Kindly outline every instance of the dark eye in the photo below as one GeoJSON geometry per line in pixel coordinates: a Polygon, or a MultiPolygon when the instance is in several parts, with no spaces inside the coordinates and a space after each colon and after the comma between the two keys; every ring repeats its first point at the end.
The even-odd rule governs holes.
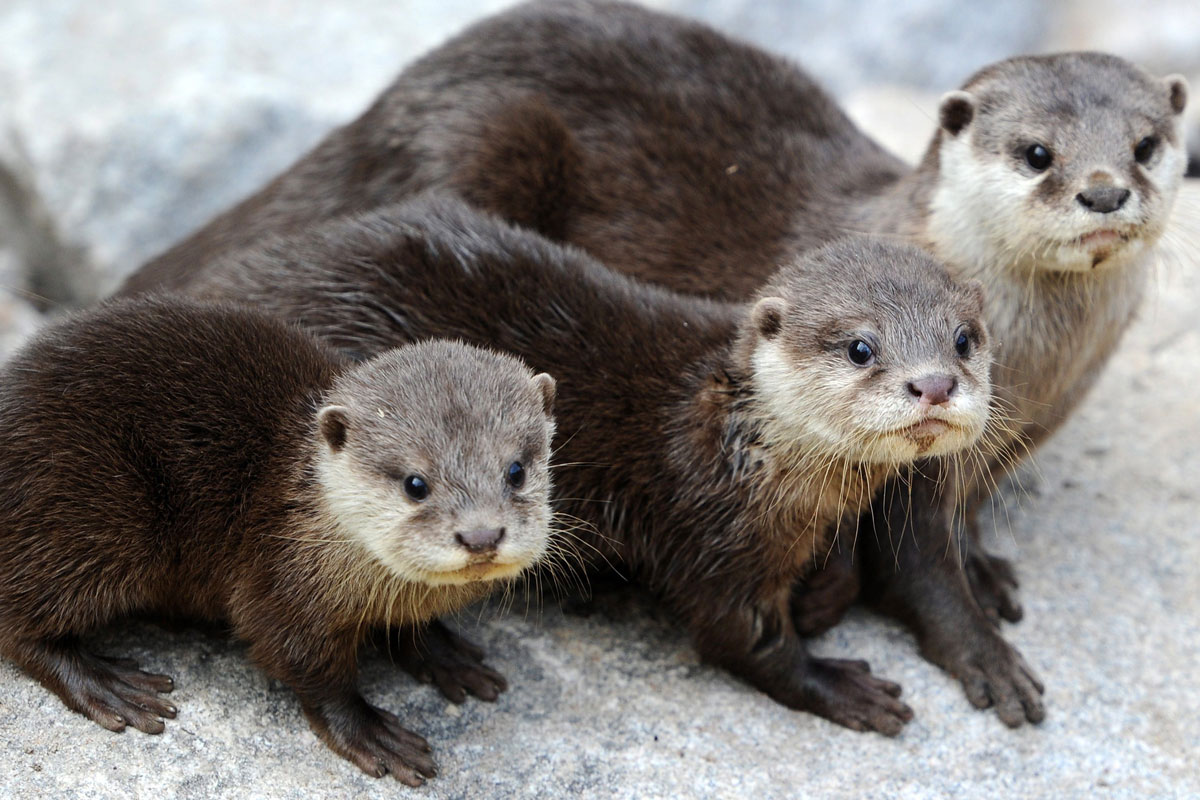
{"type": "Polygon", "coordinates": [[[1141,164],[1145,164],[1150,160],[1154,153],[1156,148],[1157,142],[1153,137],[1145,137],[1134,147],[1134,156],[1136,161],[1141,164]]]}
{"type": "Polygon", "coordinates": [[[970,339],[968,334],[965,330],[961,330],[956,334],[955,347],[956,353],[961,357],[967,357],[970,352],[970,339]]]}
{"type": "Polygon", "coordinates": [[[420,477],[416,475],[409,475],[404,479],[403,483],[405,491],[409,498],[415,501],[422,501],[429,495],[429,489],[427,483],[420,477]]]}
{"type": "Polygon", "coordinates": [[[862,340],[855,340],[850,343],[847,353],[848,357],[853,364],[860,366],[869,366],[874,360],[875,355],[873,350],[869,344],[862,340]]]}
{"type": "Polygon", "coordinates": [[[1048,168],[1051,164],[1053,159],[1052,155],[1048,149],[1042,145],[1035,143],[1027,148],[1025,152],[1025,157],[1028,164],[1034,169],[1040,172],[1048,168]]]}
{"type": "Polygon", "coordinates": [[[514,462],[508,467],[507,474],[507,479],[510,486],[515,489],[519,489],[524,485],[526,477],[525,470],[519,462],[514,462]]]}

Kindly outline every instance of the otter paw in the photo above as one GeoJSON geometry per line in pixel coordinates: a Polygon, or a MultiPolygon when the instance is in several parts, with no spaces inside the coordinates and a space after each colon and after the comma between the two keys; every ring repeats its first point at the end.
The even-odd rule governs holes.
{"type": "Polygon", "coordinates": [[[811,659],[803,679],[804,708],[843,726],[859,731],[874,731],[890,736],[898,735],[905,724],[913,718],[912,709],[898,699],[902,689],[898,684],[873,676],[866,661],[831,659],[811,659]]]}
{"type": "Polygon", "coordinates": [[[994,707],[1001,720],[1010,727],[1018,727],[1025,722],[1039,723],[1046,717],[1042,697],[1044,686],[1019,652],[991,629],[985,627],[964,637],[956,637],[951,643],[922,643],[922,652],[926,658],[942,667],[961,682],[969,701],[979,709],[994,707]]]}
{"type": "Polygon", "coordinates": [[[860,593],[860,582],[858,570],[848,557],[833,561],[795,585],[790,598],[792,621],[797,632],[804,636],[817,636],[832,628],[841,620],[860,593]]]}
{"type": "Polygon", "coordinates": [[[968,581],[976,602],[992,622],[998,625],[1001,618],[1014,623],[1022,619],[1023,611],[1016,593],[1018,583],[1012,563],[1005,559],[978,550],[969,554],[965,562],[965,568],[968,581]]]}
{"type": "Polygon", "coordinates": [[[327,720],[320,730],[326,742],[335,752],[354,763],[367,774],[378,778],[390,773],[396,780],[413,787],[422,786],[425,780],[437,774],[436,765],[431,755],[432,749],[423,737],[405,728],[394,714],[363,702],[340,712],[327,720]]]}
{"type": "Polygon", "coordinates": [[[68,705],[109,730],[122,732],[128,724],[147,734],[159,734],[165,730],[164,719],[173,719],[178,711],[174,706],[162,700],[158,695],[169,692],[175,687],[170,676],[142,672],[134,660],[109,658],[78,652],[72,665],[63,672],[63,681],[68,705]]]}
{"type": "Polygon", "coordinates": [[[507,690],[507,681],[500,673],[482,663],[484,656],[482,649],[452,631],[439,621],[435,620],[422,630],[404,629],[395,637],[393,659],[404,669],[420,681],[435,684],[445,697],[455,703],[465,702],[468,692],[485,701],[495,701],[501,692],[507,690]]]}

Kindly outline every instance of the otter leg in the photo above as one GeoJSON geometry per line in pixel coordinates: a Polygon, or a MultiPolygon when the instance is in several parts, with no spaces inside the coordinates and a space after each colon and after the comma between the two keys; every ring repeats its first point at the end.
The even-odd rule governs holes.
{"type": "Polygon", "coordinates": [[[86,652],[73,637],[54,640],[34,640],[6,643],[3,653],[61,698],[69,708],[88,717],[109,730],[123,731],[128,723],[144,733],[157,734],[164,731],[164,720],[176,717],[177,709],[157,696],[171,691],[174,685],[171,677],[141,671],[134,660],[103,657],[86,652]]]}
{"type": "Polygon", "coordinates": [[[791,616],[797,632],[804,636],[817,636],[832,628],[842,619],[849,608],[858,597],[861,589],[859,566],[848,547],[831,554],[828,561],[821,563],[819,569],[796,583],[791,594],[791,616]]]}
{"type": "Polygon", "coordinates": [[[328,747],[373,777],[389,774],[409,786],[419,786],[437,773],[430,746],[424,738],[405,728],[394,714],[368,704],[357,689],[357,660],[361,640],[356,633],[329,630],[319,625],[306,628],[300,626],[253,628],[264,618],[253,613],[245,613],[239,625],[239,634],[251,642],[250,657],[269,675],[283,681],[296,692],[311,727],[328,747]]]}
{"type": "Polygon", "coordinates": [[[768,608],[743,608],[730,614],[711,616],[698,630],[697,645],[703,657],[728,669],[788,707],[813,713],[854,730],[874,731],[891,736],[897,735],[913,716],[912,710],[898,699],[902,689],[899,685],[872,675],[866,661],[814,658],[808,653],[787,613],[787,596],[768,608]]]}
{"type": "Polygon", "coordinates": [[[913,629],[924,657],[960,680],[971,703],[980,708],[994,707],[1003,722],[1011,727],[1045,719],[1042,697],[1044,687],[1019,652],[1003,639],[973,596],[957,542],[936,479],[913,473],[911,492],[880,492],[871,511],[871,521],[881,536],[862,538],[864,598],[882,612],[896,617],[913,629]]]}
{"type": "Polygon", "coordinates": [[[507,690],[507,682],[500,673],[483,664],[484,652],[481,648],[450,630],[444,623],[435,619],[425,625],[403,627],[393,633],[388,644],[391,658],[410,674],[424,683],[434,683],[445,696],[454,703],[464,703],[468,692],[485,701],[495,701],[501,692],[507,690]]]}
{"type": "Polygon", "coordinates": [[[1009,560],[988,553],[982,546],[981,536],[975,515],[972,511],[967,516],[968,520],[966,533],[963,541],[966,551],[964,566],[969,585],[976,602],[992,622],[998,625],[1001,618],[1010,622],[1019,622],[1023,616],[1023,610],[1017,597],[1018,583],[1013,565],[1009,560]]]}
{"type": "Polygon", "coordinates": [[[436,775],[436,766],[431,756],[432,749],[423,737],[405,728],[397,716],[383,709],[371,705],[350,685],[301,693],[302,706],[312,728],[332,750],[353,763],[370,776],[379,777],[389,773],[399,781],[413,787],[422,785],[426,779],[436,775]]]}

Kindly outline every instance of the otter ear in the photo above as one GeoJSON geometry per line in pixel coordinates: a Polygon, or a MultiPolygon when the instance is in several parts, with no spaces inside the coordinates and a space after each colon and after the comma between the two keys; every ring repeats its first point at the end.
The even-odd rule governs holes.
{"type": "Polygon", "coordinates": [[[1175,114],[1181,114],[1186,108],[1188,96],[1188,82],[1182,75],[1176,74],[1172,74],[1163,79],[1169,91],[1170,104],[1175,114]]]}
{"type": "Polygon", "coordinates": [[[556,396],[556,382],[554,378],[546,373],[538,373],[531,380],[536,390],[540,393],[544,412],[548,417],[552,415],[556,396]]]}
{"type": "Polygon", "coordinates": [[[754,306],[751,312],[751,319],[755,328],[762,337],[769,340],[774,339],[782,329],[784,317],[788,307],[786,301],[779,297],[767,297],[759,300],[754,306]]]}
{"type": "Polygon", "coordinates": [[[968,92],[957,90],[946,93],[942,96],[939,106],[939,122],[941,127],[953,136],[957,136],[973,120],[976,108],[976,98],[968,92]]]}
{"type": "Polygon", "coordinates": [[[319,429],[322,436],[333,452],[339,452],[345,444],[349,425],[349,409],[343,406],[329,405],[320,409],[317,417],[319,429]]]}

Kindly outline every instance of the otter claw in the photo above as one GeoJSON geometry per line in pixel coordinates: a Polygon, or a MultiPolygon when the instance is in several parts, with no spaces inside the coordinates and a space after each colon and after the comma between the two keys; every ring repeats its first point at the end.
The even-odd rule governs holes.
{"type": "Polygon", "coordinates": [[[990,621],[994,624],[999,624],[1000,619],[1018,623],[1023,617],[1023,610],[1016,593],[1019,584],[1016,578],[1015,571],[1010,561],[981,551],[969,553],[964,565],[969,585],[976,601],[990,621]]]}
{"type": "Polygon", "coordinates": [[[445,697],[455,703],[465,702],[468,693],[489,702],[497,699],[500,693],[507,689],[507,681],[500,673],[482,663],[484,653],[481,648],[455,633],[436,619],[423,630],[405,629],[397,633],[393,643],[394,647],[393,658],[404,669],[421,682],[435,684],[445,697]]]}

